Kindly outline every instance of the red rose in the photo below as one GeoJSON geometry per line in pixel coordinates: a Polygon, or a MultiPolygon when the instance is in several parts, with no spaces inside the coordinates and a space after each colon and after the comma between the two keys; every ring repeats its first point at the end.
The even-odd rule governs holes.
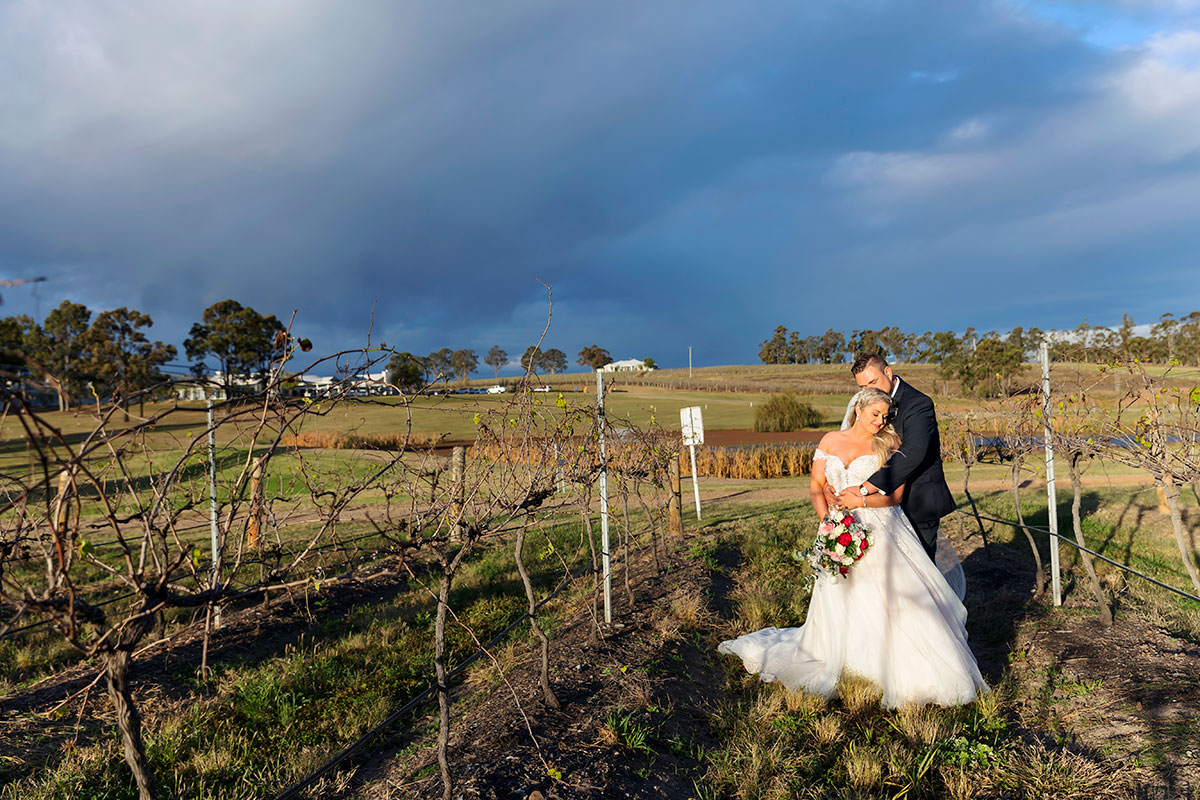
{"type": "Polygon", "coordinates": [[[839,566],[839,571],[842,576],[847,575],[849,571],[847,567],[843,566],[839,566]]]}
{"type": "Polygon", "coordinates": [[[842,520],[842,524],[849,526],[850,525],[854,524],[854,519],[851,515],[847,514],[842,520]]]}
{"type": "Polygon", "coordinates": [[[865,551],[869,546],[869,541],[864,538],[860,545],[860,551],[865,551]]]}
{"type": "Polygon", "coordinates": [[[849,546],[852,541],[852,535],[848,532],[843,532],[837,539],[837,543],[843,546],[849,546]]]}

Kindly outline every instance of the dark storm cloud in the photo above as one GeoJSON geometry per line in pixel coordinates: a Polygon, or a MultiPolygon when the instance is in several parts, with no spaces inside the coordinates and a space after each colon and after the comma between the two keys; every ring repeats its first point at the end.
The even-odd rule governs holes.
{"type": "MultiPolygon", "coordinates": [[[[153,314],[158,335],[178,341],[206,305],[229,296],[280,316],[298,308],[298,325],[332,347],[361,345],[373,305],[375,340],[414,351],[499,343],[515,353],[539,334],[546,311],[539,279],[554,285],[555,316],[548,344],[573,352],[586,343],[679,365],[692,343],[707,363],[748,361],[775,323],[806,331],[894,323],[909,328],[1100,323],[1123,308],[1160,314],[1164,303],[1196,300],[1154,281],[1130,292],[1123,269],[1136,259],[1151,272],[1181,269],[1197,242],[1183,210],[1196,194],[1196,45],[1183,30],[1119,52],[1093,46],[1076,28],[1016,4],[856,3],[336,3],[11,4],[0,10],[0,90],[11,100],[0,112],[0,267],[9,277],[45,273],[40,313],[65,296],[100,308],[130,304],[153,314]]],[[[12,290],[9,311],[33,310],[12,290]]]]}

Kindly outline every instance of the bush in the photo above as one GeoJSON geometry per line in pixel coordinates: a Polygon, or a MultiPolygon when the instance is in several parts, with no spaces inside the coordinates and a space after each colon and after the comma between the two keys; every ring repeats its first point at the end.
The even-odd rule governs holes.
{"type": "Polygon", "coordinates": [[[820,426],[822,420],[817,410],[800,399],[799,394],[793,391],[772,395],[763,403],[755,407],[753,429],[758,432],[787,432],[820,426]]]}

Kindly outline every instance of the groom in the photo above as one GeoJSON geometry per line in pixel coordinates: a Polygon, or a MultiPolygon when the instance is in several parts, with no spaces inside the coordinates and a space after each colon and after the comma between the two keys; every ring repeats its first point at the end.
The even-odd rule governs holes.
{"type": "Polygon", "coordinates": [[[850,486],[837,495],[838,505],[851,508],[865,505],[865,497],[874,492],[890,494],[902,485],[907,486],[900,506],[912,524],[930,558],[935,554],[940,518],[956,509],[956,504],[946,483],[940,456],[940,441],[933,400],[895,375],[886,361],[877,354],[859,355],[852,366],[851,371],[860,389],[871,387],[889,393],[894,399],[894,427],[902,442],[900,448],[883,467],[860,486],[850,486]]]}

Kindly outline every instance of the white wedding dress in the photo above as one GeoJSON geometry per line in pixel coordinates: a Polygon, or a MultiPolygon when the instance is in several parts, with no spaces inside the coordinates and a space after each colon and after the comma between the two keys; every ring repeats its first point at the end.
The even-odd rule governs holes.
{"type": "MultiPolygon", "coordinates": [[[[806,623],[798,628],[766,628],[720,644],[719,651],[741,657],[748,672],[759,674],[764,681],[778,681],[788,688],[832,697],[844,668],[874,681],[884,691],[880,702],[891,709],[910,702],[956,705],[970,702],[987,687],[967,643],[966,611],[958,596],[923,549],[917,535],[899,506],[857,509],[853,512],[873,533],[872,547],[843,580],[821,572],[814,586],[806,623]]],[[[825,459],[825,478],[836,491],[861,483],[876,471],[877,459],[872,455],[858,457],[847,468],[838,457],[817,450],[816,458],[825,459]]]]}

